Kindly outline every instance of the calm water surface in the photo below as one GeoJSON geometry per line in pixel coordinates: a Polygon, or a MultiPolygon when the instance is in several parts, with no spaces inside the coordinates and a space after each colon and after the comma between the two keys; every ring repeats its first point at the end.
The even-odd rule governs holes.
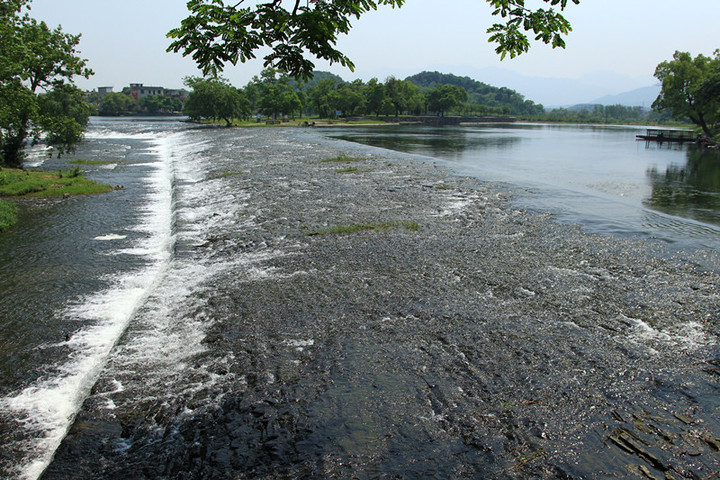
{"type": "Polygon", "coordinates": [[[536,211],[548,211],[561,221],[580,224],[593,233],[654,238],[681,246],[717,249],[720,245],[720,155],[714,151],[699,151],[693,146],[636,141],[636,134],[645,132],[641,127],[517,124],[513,125],[470,127],[361,127],[330,131],[331,136],[365,144],[439,159],[460,173],[507,184],[516,194],[514,198],[520,207],[536,211]]]}

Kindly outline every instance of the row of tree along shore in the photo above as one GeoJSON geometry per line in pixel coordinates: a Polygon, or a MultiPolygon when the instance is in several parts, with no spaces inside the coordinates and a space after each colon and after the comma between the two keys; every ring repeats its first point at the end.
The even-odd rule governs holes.
{"type": "Polygon", "coordinates": [[[111,116],[116,115],[172,113],[181,111],[196,120],[244,119],[258,115],[277,118],[315,117],[325,119],[363,115],[386,116],[413,115],[430,115],[444,116],[449,113],[464,115],[527,115],[544,111],[543,107],[525,99],[513,89],[495,87],[464,77],[425,72],[402,81],[390,76],[383,82],[373,79],[366,83],[361,81],[345,82],[339,76],[324,72],[315,72],[310,80],[298,81],[274,69],[266,69],[243,88],[235,88],[222,78],[187,78],[185,84],[192,89],[185,103],[179,106],[180,99],[172,99],[162,96],[150,96],[137,100],[127,92],[106,94],[101,97],[94,92],[88,96],[95,103],[97,114],[111,116]]]}
{"type": "Polygon", "coordinates": [[[327,72],[315,71],[311,80],[299,81],[272,69],[267,69],[242,88],[236,88],[221,78],[187,78],[185,82],[191,90],[186,100],[158,95],[135,100],[128,92],[107,94],[95,100],[97,114],[109,116],[144,114],[185,114],[195,121],[223,122],[227,125],[265,119],[267,123],[283,123],[281,119],[313,118],[325,120],[348,120],[358,117],[371,117],[378,121],[397,121],[399,117],[423,117],[422,123],[445,125],[503,120],[512,117],[520,120],[573,123],[686,125],[695,123],[690,114],[676,115],[681,108],[668,106],[667,95],[661,95],[654,109],[621,105],[580,105],[575,107],[547,109],[509,88],[492,86],[470,78],[435,72],[423,72],[401,80],[389,76],[383,83],[374,78],[368,82],[357,80],[348,83],[338,76],[327,72]],[[446,117],[485,117],[489,120],[469,118],[459,121],[446,117]],[[427,116],[436,116],[437,120],[428,120],[427,116]]]}
{"type": "MultiPolygon", "coordinates": [[[[134,99],[128,88],[122,93],[107,93],[100,98],[95,91],[87,97],[95,104],[96,114],[103,116],[116,116],[140,114],[185,114],[195,121],[224,121],[228,124],[260,116],[276,119],[305,117],[323,119],[331,119],[370,116],[381,118],[408,116],[517,117],[525,120],[608,123],[660,123],[672,121],[670,112],[651,111],[641,107],[589,105],[577,108],[547,110],[514,90],[504,87],[496,87],[470,78],[435,72],[423,72],[400,81],[392,76],[383,82],[373,79],[368,82],[357,80],[348,83],[338,76],[327,72],[316,71],[309,81],[299,81],[272,69],[266,69],[243,88],[237,88],[220,78],[187,78],[185,84],[192,89],[187,100],[158,95],[134,99]]],[[[435,124],[454,124],[458,122],[438,120],[435,124]]]]}

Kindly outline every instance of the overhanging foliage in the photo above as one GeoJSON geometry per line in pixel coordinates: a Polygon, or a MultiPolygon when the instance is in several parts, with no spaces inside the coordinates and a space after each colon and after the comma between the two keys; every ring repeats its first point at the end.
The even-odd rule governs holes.
{"type": "MultiPolygon", "coordinates": [[[[228,63],[234,65],[255,58],[257,51],[267,46],[271,50],[264,58],[266,67],[273,67],[288,73],[292,77],[309,78],[315,66],[308,56],[343,65],[353,71],[354,63],[336,47],[338,35],[350,33],[352,19],[358,19],[364,14],[381,6],[401,7],[407,0],[328,0],[260,1],[254,6],[248,6],[241,0],[229,6],[222,0],[190,0],[187,5],[190,15],[167,35],[173,40],[167,50],[192,56],[205,75],[217,75],[228,63]]],[[[503,58],[509,54],[512,58],[527,51],[530,45],[529,33],[537,41],[557,47],[565,47],[564,37],[572,30],[570,24],[555,8],[563,11],[569,3],[578,4],[580,0],[543,0],[550,8],[533,10],[525,6],[525,0],[485,0],[494,8],[492,15],[504,21],[493,24],[487,31],[490,35],[489,41],[497,44],[496,51],[503,58]]],[[[444,7],[438,2],[439,9],[444,7]]]]}

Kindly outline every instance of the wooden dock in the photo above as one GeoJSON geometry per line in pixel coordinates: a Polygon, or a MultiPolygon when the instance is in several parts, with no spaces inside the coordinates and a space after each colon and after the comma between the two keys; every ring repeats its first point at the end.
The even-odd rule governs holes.
{"type": "Polygon", "coordinates": [[[636,135],[637,140],[654,141],[661,143],[666,142],[675,142],[680,143],[697,141],[694,132],[690,130],[652,129],[648,129],[645,135],[636,135]]]}

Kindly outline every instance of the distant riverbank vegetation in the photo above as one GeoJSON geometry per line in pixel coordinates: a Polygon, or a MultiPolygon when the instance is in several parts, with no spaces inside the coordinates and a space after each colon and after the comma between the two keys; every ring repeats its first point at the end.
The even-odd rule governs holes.
{"type": "Polygon", "coordinates": [[[108,116],[184,113],[195,120],[207,119],[226,120],[231,113],[237,119],[261,116],[276,118],[287,116],[291,118],[303,117],[329,119],[357,116],[444,115],[529,115],[543,113],[543,106],[526,99],[517,92],[505,87],[495,87],[469,78],[434,72],[424,72],[402,80],[390,76],[382,82],[375,78],[367,82],[359,80],[347,82],[337,75],[318,71],[308,81],[300,81],[289,77],[274,69],[267,69],[241,89],[220,78],[187,78],[185,84],[192,89],[184,104],[178,99],[171,99],[160,95],[134,99],[127,90],[121,93],[110,92],[101,96],[96,92],[88,93],[88,100],[94,104],[97,115],[108,116]]]}
{"type": "MultiPolygon", "coordinates": [[[[645,108],[620,105],[579,105],[565,108],[547,109],[509,88],[492,86],[471,78],[435,72],[423,72],[401,80],[389,76],[383,83],[376,78],[366,82],[359,80],[348,82],[333,73],[315,71],[311,79],[304,81],[291,78],[269,67],[242,88],[237,88],[224,79],[188,78],[185,84],[192,89],[181,111],[193,121],[241,125],[261,124],[296,125],[314,121],[352,121],[364,117],[366,122],[377,121],[402,121],[404,116],[504,116],[526,121],[577,123],[628,124],[683,124],[682,120],[673,119],[669,110],[650,110],[645,108]]],[[[125,114],[145,111],[138,103],[129,102],[125,114]]]]}
{"type": "Polygon", "coordinates": [[[590,104],[588,105],[578,105],[571,107],[551,109],[537,115],[523,116],[524,120],[548,122],[569,123],[612,124],[628,124],[633,125],[637,124],[670,125],[686,126],[689,122],[674,121],[668,112],[659,112],[638,106],[632,107],[621,105],[608,105],[590,104]]]}
{"type": "Polygon", "coordinates": [[[657,106],[653,109],[637,106],[589,104],[557,108],[547,108],[528,99],[516,91],[506,87],[496,87],[471,78],[436,72],[422,72],[402,80],[390,76],[383,83],[379,79],[347,81],[332,73],[315,71],[309,80],[298,80],[270,67],[241,88],[231,85],[226,79],[190,77],[184,81],[191,91],[186,99],[170,98],[163,95],[148,96],[134,99],[127,88],[121,93],[110,92],[100,97],[94,91],[87,97],[95,106],[96,113],[104,116],[185,114],[193,121],[239,125],[264,124],[293,125],[315,120],[347,121],[361,117],[384,121],[402,120],[402,116],[494,116],[513,117],[522,121],[573,123],[672,125],[685,126],[694,123],[688,118],[672,114],[674,110],[657,106]]]}

